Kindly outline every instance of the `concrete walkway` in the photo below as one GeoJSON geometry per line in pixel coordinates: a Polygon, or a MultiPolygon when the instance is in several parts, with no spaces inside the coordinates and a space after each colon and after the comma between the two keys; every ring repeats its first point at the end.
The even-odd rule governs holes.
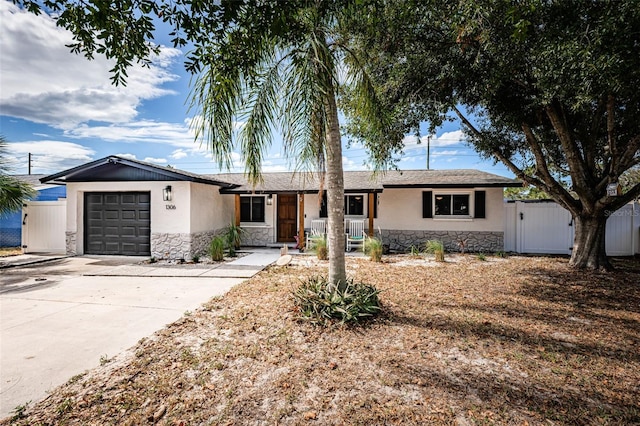
{"type": "Polygon", "coordinates": [[[74,376],[100,364],[101,360],[110,358],[134,345],[142,338],[150,335],[216,296],[222,295],[232,287],[261,271],[280,257],[279,249],[262,249],[250,253],[231,262],[214,265],[181,265],[169,266],[139,265],[141,258],[101,257],[51,257],[47,262],[40,258],[32,260],[40,263],[24,264],[25,259],[14,259],[12,265],[4,257],[0,272],[0,419],[10,415],[17,406],[37,401],[47,396],[47,392],[74,376]]]}

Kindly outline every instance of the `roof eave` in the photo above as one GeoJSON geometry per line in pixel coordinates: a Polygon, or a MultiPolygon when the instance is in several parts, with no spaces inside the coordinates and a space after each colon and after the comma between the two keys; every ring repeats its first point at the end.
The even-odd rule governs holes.
{"type": "Polygon", "coordinates": [[[390,188],[399,189],[404,188],[408,189],[413,188],[461,188],[467,189],[474,188],[493,188],[516,187],[521,187],[523,183],[515,182],[504,182],[500,183],[475,183],[453,184],[449,183],[427,184],[428,183],[420,184],[382,184],[385,189],[390,188]]]}

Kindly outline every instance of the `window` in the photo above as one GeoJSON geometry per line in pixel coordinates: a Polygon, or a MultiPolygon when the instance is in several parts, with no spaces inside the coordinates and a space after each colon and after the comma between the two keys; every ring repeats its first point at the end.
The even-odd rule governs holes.
{"type": "MultiPolygon", "coordinates": [[[[345,197],[345,215],[363,216],[365,200],[367,200],[366,196],[358,195],[349,195],[345,197]]],[[[324,218],[328,217],[327,202],[327,194],[325,190],[322,197],[322,199],[319,214],[319,218],[324,218]]],[[[377,193],[373,193],[374,199],[374,218],[377,218],[377,193]]]]}
{"type": "Polygon", "coordinates": [[[320,208],[319,217],[322,218],[327,218],[328,216],[328,207],[327,192],[323,191],[322,199],[320,208]]]}
{"type": "Polygon", "coordinates": [[[346,195],[345,198],[345,214],[353,216],[360,216],[364,215],[364,195],[346,195]]]}
{"type": "Polygon", "coordinates": [[[469,203],[469,194],[435,194],[435,209],[434,216],[470,216],[469,203]]]}
{"type": "Polygon", "coordinates": [[[240,210],[241,222],[265,222],[265,196],[251,196],[249,197],[240,197],[240,210]]]}
{"type": "Polygon", "coordinates": [[[422,218],[445,217],[462,217],[471,218],[472,212],[470,207],[472,202],[474,203],[473,214],[474,219],[486,218],[486,191],[480,190],[473,192],[473,200],[471,193],[452,193],[448,194],[436,193],[432,191],[422,191],[422,218]]]}

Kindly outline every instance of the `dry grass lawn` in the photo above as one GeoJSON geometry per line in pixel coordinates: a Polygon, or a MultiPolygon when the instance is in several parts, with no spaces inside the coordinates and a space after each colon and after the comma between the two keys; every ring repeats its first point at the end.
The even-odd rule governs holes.
{"type": "Polygon", "coordinates": [[[616,260],[616,273],[583,273],[568,268],[566,259],[547,257],[489,257],[483,262],[473,255],[451,256],[445,264],[403,255],[385,257],[383,263],[373,263],[363,258],[347,258],[348,274],[382,289],[383,314],[363,327],[318,328],[298,319],[289,294],[304,277],[326,272],[327,263],[319,263],[309,256],[296,256],[288,267],[272,267],[209,303],[112,360],[56,389],[47,399],[27,408],[16,424],[139,425],[152,424],[175,425],[339,425],[488,424],[547,425],[640,424],[640,263],[636,260],[616,260]]]}

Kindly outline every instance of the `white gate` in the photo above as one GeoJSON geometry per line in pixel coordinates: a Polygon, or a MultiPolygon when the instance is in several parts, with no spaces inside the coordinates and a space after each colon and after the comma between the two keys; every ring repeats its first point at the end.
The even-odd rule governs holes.
{"type": "Polygon", "coordinates": [[[516,203],[516,219],[518,231],[519,253],[553,254],[571,254],[574,236],[574,229],[571,214],[556,203],[516,203]]]}
{"type": "MultiPolygon", "coordinates": [[[[574,237],[574,227],[570,213],[555,202],[523,202],[519,201],[514,203],[505,203],[505,224],[504,241],[505,251],[513,251],[521,253],[550,254],[571,254],[574,237]]],[[[640,251],[640,210],[637,204],[630,203],[609,216],[606,227],[606,251],[608,256],[631,256],[640,251]]]]}
{"type": "Polygon", "coordinates": [[[633,240],[635,235],[634,228],[636,228],[634,221],[638,214],[635,204],[628,204],[613,213],[608,217],[606,228],[606,252],[608,256],[630,256],[634,255],[634,242],[633,240]]]}
{"type": "Polygon", "coordinates": [[[66,253],[66,239],[65,235],[66,225],[66,200],[60,201],[26,201],[23,208],[22,241],[22,245],[24,253],[66,253]]]}

